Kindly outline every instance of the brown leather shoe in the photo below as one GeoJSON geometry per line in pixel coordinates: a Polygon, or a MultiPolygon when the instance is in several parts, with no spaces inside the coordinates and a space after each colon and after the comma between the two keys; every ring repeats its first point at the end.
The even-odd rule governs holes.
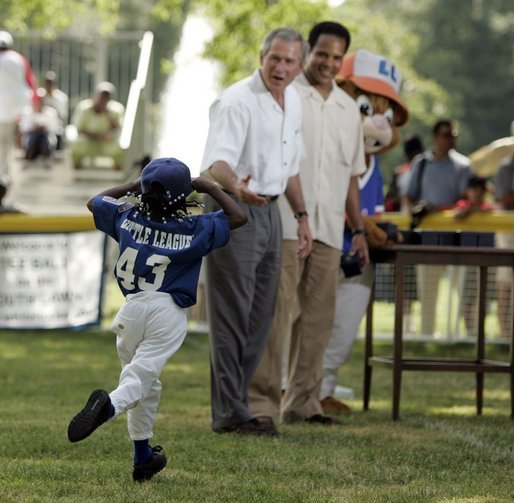
{"type": "Polygon", "coordinates": [[[330,396],[320,401],[322,407],[325,414],[330,414],[351,415],[351,408],[344,403],[330,396]]]}

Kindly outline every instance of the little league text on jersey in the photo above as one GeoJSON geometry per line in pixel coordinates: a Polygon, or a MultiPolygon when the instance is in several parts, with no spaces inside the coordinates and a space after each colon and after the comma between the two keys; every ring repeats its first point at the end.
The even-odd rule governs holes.
{"type": "Polygon", "coordinates": [[[180,250],[191,247],[192,235],[175,234],[156,229],[153,229],[125,218],[121,225],[121,228],[127,230],[131,235],[135,242],[139,244],[145,244],[169,250],[180,250]]]}

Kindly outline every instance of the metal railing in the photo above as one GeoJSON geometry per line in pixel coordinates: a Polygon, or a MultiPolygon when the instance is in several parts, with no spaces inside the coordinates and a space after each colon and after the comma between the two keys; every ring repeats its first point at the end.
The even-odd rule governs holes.
{"type": "Polygon", "coordinates": [[[146,154],[151,153],[153,139],[150,130],[147,111],[151,98],[152,91],[151,86],[151,67],[152,63],[153,35],[151,32],[146,32],[143,37],[140,43],[141,48],[136,78],[131,83],[127,101],[123,125],[120,136],[120,145],[125,154],[125,163],[129,174],[136,160],[146,154]]]}
{"type": "Polygon", "coordinates": [[[144,32],[120,32],[111,37],[98,37],[68,34],[63,34],[51,39],[38,32],[30,32],[21,34],[13,33],[15,44],[14,48],[28,59],[39,83],[43,82],[45,73],[50,70],[57,73],[57,86],[69,96],[70,113],[80,100],[91,96],[95,86],[99,81],[107,80],[113,83],[117,89],[116,99],[123,103],[127,102],[130,85],[136,75],[139,64],[141,39],[144,32]]]}
{"type": "Polygon", "coordinates": [[[115,36],[102,38],[64,34],[52,39],[45,37],[42,33],[33,32],[25,34],[13,34],[15,41],[15,49],[28,59],[41,86],[46,72],[51,70],[57,73],[57,87],[69,96],[69,119],[78,102],[92,95],[96,84],[103,80],[111,81],[116,87],[116,100],[124,104],[126,109],[120,140],[120,145],[125,152],[125,165],[128,171],[132,168],[135,160],[152,151],[154,136],[152,121],[148,118],[152,96],[153,34],[149,32],[119,32],[115,36]]]}

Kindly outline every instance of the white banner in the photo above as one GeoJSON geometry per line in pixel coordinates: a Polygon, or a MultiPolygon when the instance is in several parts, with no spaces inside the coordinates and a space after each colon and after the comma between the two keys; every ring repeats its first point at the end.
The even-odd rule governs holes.
{"type": "Polygon", "coordinates": [[[105,235],[97,231],[83,232],[39,234],[0,234],[0,328],[17,328],[21,329],[78,327],[85,325],[98,324],[100,320],[102,283],[105,251],[105,235]]]}

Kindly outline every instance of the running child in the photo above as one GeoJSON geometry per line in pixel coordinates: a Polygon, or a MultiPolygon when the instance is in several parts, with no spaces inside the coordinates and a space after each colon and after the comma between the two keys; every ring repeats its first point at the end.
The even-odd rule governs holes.
{"type": "Polygon", "coordinates": [[[185,309],[196,302],[196,292],[202,257],[216,248],[227,245],[230,231],[247,223],[247,216],[232,199],[214,184],[202,178],[191,179],[189,167],[173,157],[152,160],[144,169],[139,180],[108,189],[88,201],[87,206],[93,214],[96,227],[119,242],[119,254],[114,271],[119,287],[126,298],[111,327],[117,336],[117,350],[122,366],[118,387],[110,393],[101,389],[92,392],[83,408],[71,421],[68,427],[68,437],[71,442],[77,442],[84,439],[105,422],[127,412],[128,433],[134,444],[133,480],[140,482],[148,480],[166,466],[166,457],[160,446],[150,446],[162,386],[159,377],[166,362],[180,347],[186,335],[187,322],[185,309]],[[186,197],[194,190],[212,196],[223,209],[209,214],[191,216],[187,211],[186,197]],[[140,196],[140,205],[135,205],[122,197],[130,193],[140,196]]]}

